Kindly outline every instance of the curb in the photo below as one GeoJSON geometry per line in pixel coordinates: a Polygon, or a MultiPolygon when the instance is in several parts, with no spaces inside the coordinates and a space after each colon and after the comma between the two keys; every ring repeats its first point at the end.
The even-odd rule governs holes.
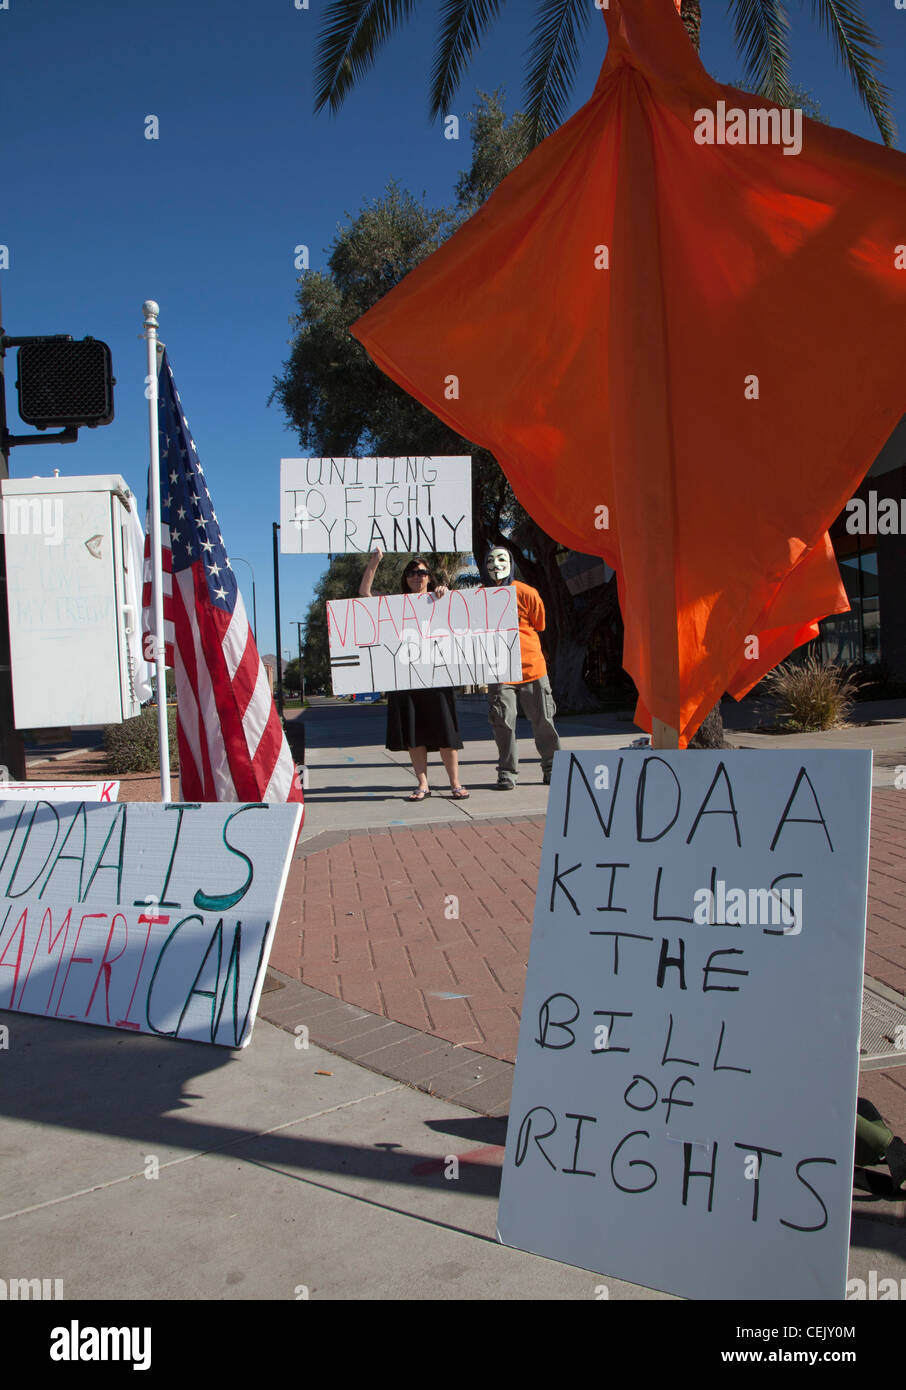
{"type": "Polygon", "coordinates": [[[380,1075],[494,1119],[508,1115],[514,1065],[369,1012],[306,985],[270,967],[266,975],[257,1016],[287,1032],[306,1038],[303,1047],[311,1043],[380,1075]]]}

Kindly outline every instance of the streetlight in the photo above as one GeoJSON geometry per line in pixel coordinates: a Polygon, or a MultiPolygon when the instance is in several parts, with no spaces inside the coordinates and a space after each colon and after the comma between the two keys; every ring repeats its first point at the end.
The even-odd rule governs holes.
{"type": "Polygon", "coordinates": [[[301,630],[304,622],[297,620],[295,624],[297,627],[298,649],[300,688],[300,700],[303,707],[305,700],[305,685],[302,661],[302,653],[301,630]]]}
{"type": "Polygon", "coordinates": [[[257,628],[256,605],[256,595],[254,571],[250,562],[240,557],[233,555],[233,561],[237,560],[247,565],[250,570],[252,578],[253,602],[253,634],[257,648],[257,628]]]}

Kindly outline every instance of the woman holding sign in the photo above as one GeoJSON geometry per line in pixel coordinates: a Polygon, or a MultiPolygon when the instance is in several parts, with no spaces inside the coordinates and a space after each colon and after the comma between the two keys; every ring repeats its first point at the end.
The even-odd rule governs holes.
{"type": "MultiPolygon", "coordinates": [[[[392,691],[388,693],[386,748],[391,751],[408,751],[418,783],[417,788],[406,800],[421,801],[431,795],[427,774],[428,752],[439,751],[450,782],[452,798],[457,800],[468,799],[469,793],[459,784],[458,751],[463,745],[459,730],[452,688],[392,691]]],[[[404,569],[401,580],[401,592],[416,595],[434,593],[441,598],[447,587],[438,585],[426,561],[416,556],[404,569]]],[[[372,552],[359,589],[360,597],[372,597],[372,582],[383,553],[378,547],[372,552]]]]}

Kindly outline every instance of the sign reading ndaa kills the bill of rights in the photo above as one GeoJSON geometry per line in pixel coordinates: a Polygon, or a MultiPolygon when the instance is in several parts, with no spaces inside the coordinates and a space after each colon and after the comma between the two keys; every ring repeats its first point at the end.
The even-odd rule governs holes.
{"type": "Polygon", "coordinates": [[[472,684],[518,681],[522,673],[515,585],[449,591],[439,598],[433,593],[388,595],[327,602],[329,650],[334,695],[375,691],[416,690],[472,684]]]}
{"type": "Polygon", "coordinates": [[[302,810],[299,805],[247,804],[188,804],[152,805],[85,803],[54,804],[39,802],[0,805],[0,1008],[241,1048],[249,1041],[302,810]]]}
{"type": "Polygon", "coordinates": [[[850,1222],[866,903],[871,754],[854,751],[669,752],[557,753],[547,815],[497,1224],[503,1242],[632,1283],[693,1297],[724,1299],[843,1298],[845,1288],[850,1222]]]}
{"type": "Polygon", "coordinates": [[[376,547],[386,552],[470,552],[472,545],[471,459],[467,456],[433,457],[416,456],[368,458],[302,458],[281,460],[281,553],[308,554],[371,553],[376,547]]]}

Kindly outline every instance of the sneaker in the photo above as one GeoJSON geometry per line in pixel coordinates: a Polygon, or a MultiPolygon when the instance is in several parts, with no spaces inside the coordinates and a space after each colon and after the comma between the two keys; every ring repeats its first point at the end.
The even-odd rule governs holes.
{"type": "Polygon", "coordinates": [[[543,775],[543,785],[547,786],[551,784],[551,773],[546,771],[543,775]]]}
{"type": "Polygon", "coordinates": [[[499,778],[496,784],[496,789],[502,791],[510,791],[515,790],[515,782],[503,778],[499,778]]]}

